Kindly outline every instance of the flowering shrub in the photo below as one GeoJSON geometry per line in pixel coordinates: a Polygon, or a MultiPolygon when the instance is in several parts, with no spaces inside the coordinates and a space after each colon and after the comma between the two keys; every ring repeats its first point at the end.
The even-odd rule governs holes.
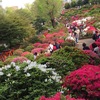
{"type": "Polygon", "coordinates": [[[28,52],[27,50],[25,53],[24,51],[21,55],[21,56],[25,56],[32,53],[28,52]]]}
{"type": "Polygon", "coordinates": [[[31,52],[31,50],[35,47],[33,45],[29,45],[25,47],[24,50],[27,51],[31,52]]]}
{"type": "Polygon", "coordinates": [[[12,61],[10,65],[7,65],[1,68],[0,69],[0,99],[3,100],[40,100],[36,98],[38,98],[42,95],[50,96],[54,94],[59,90],[61,89],[61,84],[59,83],[61,78],[54,70],[55,69],[49,68],[48,69],[46,65],[37,64],[36,62],[32,62],[28,60],[27,61],[23,61],[25,62],[20,64],[21,65],[15,65],[17,64],[13,62],[12,61]]]}
{"type": "Polygon", "coordinates": [[[69,46],[75,46],[75,41],[70,39],[67,39],[63,44],[62,42],[62,47],[69,46]]]}
{"type": "Polygon", "coordinates": [[[75,70],[79,68],[83,65],[87,63],[89,63],[89,56],[85,54],[84,53],[83,51],[74,47],[66,47],[68,46],[65,47],[60,49],[56,51],[51,55],[47,61],[48,62],[47,66],[48,64],[48,67],[53,68],[55,68],[58,73],[62,76],[63,76],[70,72],[71,71],[75,70]]]}
{"type": "Polygon", "coordinates": [[[23,53],[23,49],[18,49],[14,51],[13,55],[19,56],[23,53]]]}
{"type": "Polygon", "coordinates": [[[22,62],[29,60],[25,57],[24,57],[20,56],[22,57],[17,57],[12,60],[12,62],[19,63],[24,63],[22,62]]]}
{"type": "Polygon", "coordinates": [[[35,52],[40,53],[42,50],[42,52],[46,49],[42,48],[36,48],[31,51],[34,55],[35,52]]]}
{"type": "Polygon", "coordinates": [[[84,99],[79,99],[71,98],[71,96],[67,95],[66,97],[64,96],[59,92],[54,95],[54,96],[46,98],[45,96],[41,96],[39,100],[86,100],[84,99]]]}
{"type": "Polygon", "coordinates": [[[4,64],[7,65],[11,63],[13,59],[17,57],[18,56],[9,56],[9,58],[8,56],[6,60],[5,58],[4,64]]]}
{"type": "Polygon", "coordinates": [[[40,100],[62,100],[60,99],[61,97],[61,93],[57,92],[59,93],[57,93],[52,97],[47,98],[44,96],[41,97],[40,100]]]}
{"type": "Polygon", "coordinates": [[[100,64],[100,58],[96,53],[91,50],[84,50],[82,51],[90,57],[89,60],[90,60],[89,64],[97,65],[100,64]]]}
{"type": "Polygon", "coordinates": [[[96,99],[100,97],[100,67],[91,65],[84,65],[83,67],[77,70],[70,73],[70,75],[66,76],[64,82],[63,86],[67,88],[72,95],[76,95],[76,97],[83,97],[90,100],[98,100],[96,99]]]}
{"type": "Polygon", "coordinates": [[[96,53],[91,50],[83,50],[84,53],[92,57],[99,58],[99,57],[96,53]]]}
{"type": "Polygon", "coordinates": [[[32,53],[25,55],[26,58],[32,61],[34,61],[34,57],[32,53]]]}

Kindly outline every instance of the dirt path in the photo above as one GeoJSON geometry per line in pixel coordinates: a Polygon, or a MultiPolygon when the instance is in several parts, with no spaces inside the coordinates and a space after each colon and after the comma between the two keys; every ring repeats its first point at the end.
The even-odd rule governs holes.
{"type": "Polygon", "coordinates": [[[88,47],[89,45],[90,47],[90,44],[94,42],[94,40],[90,38],[91,39],[83,39],[78,41],[80,42],[75,45],[79,48],[82,49],[82,43],[86,43],[88,47]]]}

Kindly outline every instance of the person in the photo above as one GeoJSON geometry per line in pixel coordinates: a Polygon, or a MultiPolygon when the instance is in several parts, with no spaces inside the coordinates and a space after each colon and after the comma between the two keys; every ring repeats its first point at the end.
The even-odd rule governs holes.
{"type": "Polygon", "coordinates": [[[75,35],[74,38],[75,36],[75,40],[77,44],[79,39],[80,30],[76,27],[76,31],[74,31],[75,35]]]}
{"type": "Polygon", "coordinates": [[[82,46],[83,46],[83,50],[90,50],[90,48],[85,44],[87,43],[83,43],[82,46]]]}
{"type": "Polygon", "coordinates": [[[53,51],[53,44],[51,43],[49,43],[48,49],[50,52],[51,54],[53,51]]]}
{"type": "Polygon", "coordinates": [[[34,54],[34,58],[35,60],[37,56],[37,52],[35,52],[34,54]]]}
{"type": "Polygon", "coordinates": [[[61,47],[59,43],[55,42],[55,45],[56,49],[60,49],[61,47]]]}
{"type": "Polygon", "coordinates": [[[93,34],[92,39],[96,41],[98,38],[98,31],[97,30],[93,32],[93,34]]]}
{"type": "Polygon", "coordinates": [[[100,56],[100,49],[97,45],[96,43],[92,43],[93,51],[100,56]]]}

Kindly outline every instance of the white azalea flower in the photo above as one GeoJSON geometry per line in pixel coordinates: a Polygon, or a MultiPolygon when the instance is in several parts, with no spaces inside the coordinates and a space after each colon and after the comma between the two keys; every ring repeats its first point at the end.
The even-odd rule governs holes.
{"type": "Polygon", "coordinates": [[[26,61],[28,65],[29,64],[32,62],[29,60],[26,61]]]}
{"type": "Polygon", "coordinates": [[[11,65],[7,65],[7,67],[6,65],[7,69],[11,68],[11,65]]]}
{"type": "Polygon", "coordinates": [[[10,73],[6,75],[9,77],[12,75],[10,73]]]}
{"type": "Polygon", "coordinates": [[[42,68],[40,70],[44,72],[46,72],[46,69],[42,68]]]}
{"type": "Polygon", "coordinates": [[[27,77],[31,76],[30,73],[27,73],[26,76],[29,76],[27,77]]]}
{"type": "Polygon", "coordinates": [[[11,65],[16,66],[15,62],[11,62],[11,65]]]}
{"type": "Polygon", "coordinates": [[[45,79],[45,82],[47,82],[47,79],[45,79]]]}
{"type": "Polygon", "coordinates": [[[4,73],[2,72],[0,72],[0,76],[4,75],[4,73]]]}
{"type": "Polygon", "coordinates": [[[19,66],[15,66],[16,71],[19,71],[20,69],[20,67],[19,66]]]}
{"type": "Polygon", "coordinates": [[[27,72],[28,68],[29,67],[25,67],[24,70],[24,72],[27,72]]]}
{"type": "Polygon", "coordinates": [[[2,68],[0,68],[0,71],[2,71],[2,68]]]}

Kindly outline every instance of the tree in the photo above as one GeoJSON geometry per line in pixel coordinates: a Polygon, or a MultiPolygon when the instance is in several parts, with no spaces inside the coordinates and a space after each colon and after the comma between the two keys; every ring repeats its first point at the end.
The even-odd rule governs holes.
{"type": "Polygon", "coordinates": [[[59,14],[60,15],[62,7],[62,0],[36,0],[34,3],[34,8],[35,6],[34,10],[35,9],[36,16],[38,16],[44,19],[46,19],[47,23],[48,22],[50,21],[52,26],[54,27],[52,28],[54,28],[56,24],[55,23],[55,16],[56,18],[59,14]]]}
{"type": "Polygon", "coordinates": [[[64,8],[67,9],[71,8],[70,7],[70,4],[69,3],[65,3],[65,4],[64,8]]]}
{"type": "Polygon", "coordinates": [[[14,12],[9,14],[5,14],[5,16],[1,19],[0,20],[0,41],[2,41],[7,44],[11,47],[12,46],[16,46],[17,44],[21,44],[26,37],[28,38],[29,35],[33,33],[33,31],[32,27],[30,23],[27,19],[25,19],[14,12]]]}
{"type": "Polygon", "coordinates": [[[79,6],[83,5],[83,0],[78,0],[77,2],[77,6],[79,6]]]}
{"type": "Polygon", "coordinates": [[[75,7],[77,4],[75,0],[73,0],[71,3],[71,7],[75,7]]]}
{"type": "Polygon", "coordinates": [[[90,3],[94,4],[98,4],[99,3],[100,5],[100,0],[89,0],[90,3]]]}

